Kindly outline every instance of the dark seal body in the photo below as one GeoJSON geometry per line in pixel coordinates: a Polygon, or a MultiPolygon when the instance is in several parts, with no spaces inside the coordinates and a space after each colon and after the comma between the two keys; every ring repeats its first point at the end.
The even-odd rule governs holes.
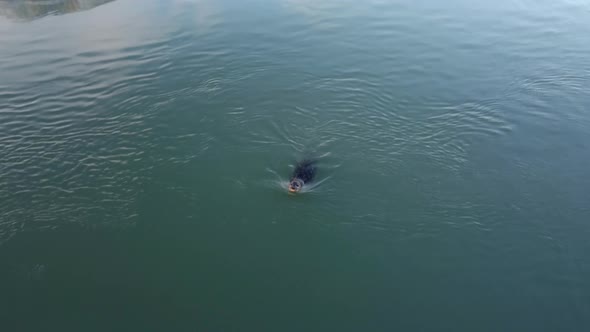
{"type": "Polygon", "coordinates": [[[297,163],[289,183],[289,191],[293,193],[298,192],[302,189],[303,185],[310,182],[314,179],[316,172],[315,162],[307,159],[297,163]]]}
{"type": "Polygon", "coordinates": [[[314,179],[316,171],[315,162],[310,160],[304,160],[302,161],[297,164],[293,174],[292,178],[298,178],[304,181],[305,183],[310,182],[314,179]]]}

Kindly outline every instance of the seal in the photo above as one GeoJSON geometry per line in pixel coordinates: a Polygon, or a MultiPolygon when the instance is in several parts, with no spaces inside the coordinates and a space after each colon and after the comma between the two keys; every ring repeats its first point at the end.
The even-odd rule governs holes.
{"type": "Polygon", "coordinates": [[[289,184],[288,189],[290,193],[295,193],[300,192],[305,184],[313,181],[316,172],[315,161],[307,159],[303,159],[305,160],[298,162],[291,177],[289,184]]]}

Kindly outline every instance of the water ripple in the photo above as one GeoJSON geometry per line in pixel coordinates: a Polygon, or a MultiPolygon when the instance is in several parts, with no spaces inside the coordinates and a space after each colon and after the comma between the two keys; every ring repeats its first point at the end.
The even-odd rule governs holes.
{"type": "MultiPolygon", "coordinates": [[[[102,226],[127,227],[137,222],[138,200],[156,167],[185,164],[207,151],[214,139],[206,130],[196,133],[190,127],[182,131],[164,122],[174,114],[166,112],[167,108],[182,102],[191,97],[218,93],[223,82],[221,78],[210,78],[193,87],[168,91],[157,88],[160,77],[182,69],[171,64],[169,54],[176,51],[163,39],[142,41],[134,45],[119,46],[115,36],[112,41],[87,50],[71,49],[58,49],[50,43],[32,43],[25,49],[12,48],[5,50],[16,60],[12,65],[2,64],[2,71],[9,77],[15,77],[11,84],[0,86],[0,178],[3,184],[0,190],[0,243],[21,231],[55,228],[66,224],[79,223],[86,227],[102,226]]],[[[201,62],[192,60],[184,69],[202,66],[201,62]]]]}

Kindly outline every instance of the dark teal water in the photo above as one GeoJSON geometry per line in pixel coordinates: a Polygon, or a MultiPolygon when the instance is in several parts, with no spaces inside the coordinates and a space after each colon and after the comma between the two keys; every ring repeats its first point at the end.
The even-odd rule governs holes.
{"type": "Polygon", "coordinates": [[[264,1],[213,0],[1,1],[0,13],[0,331],[590,331],[590,175],[590,3],[581,0],[419,1],[272,0],[264,1]],[[319,159],[318,184],[303,195],[288,195],[284,185],[297,159],[309,156],[319,159]]]}

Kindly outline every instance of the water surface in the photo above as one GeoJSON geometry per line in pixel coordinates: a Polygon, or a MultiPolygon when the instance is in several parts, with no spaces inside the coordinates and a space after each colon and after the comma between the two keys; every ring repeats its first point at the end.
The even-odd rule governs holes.
{"type": "Polygon", "coordinates": [[[590,95],[590,5],[583,1],[447,1],[225,0],[11,1],[0,1],[0,245],[1,329],[9,331],[394,331],[582,331],[590,329],[589,190],[590,95]],[[284,185],[297,159],[309,156],[319,159],[318,185],[301,196],[287,195],[284,185]]]}

